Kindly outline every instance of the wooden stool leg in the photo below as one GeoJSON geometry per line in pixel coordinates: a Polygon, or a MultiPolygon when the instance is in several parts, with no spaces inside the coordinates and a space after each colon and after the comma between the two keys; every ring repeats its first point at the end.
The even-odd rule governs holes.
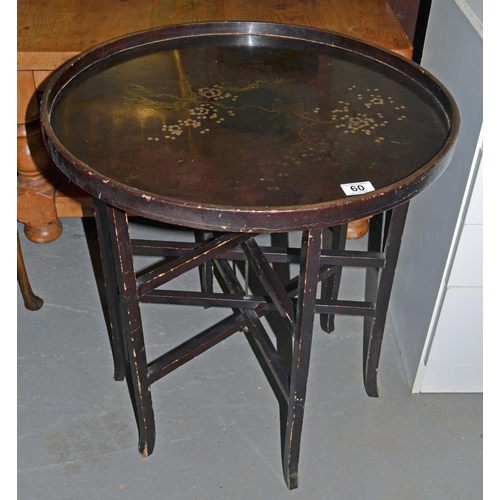
{"type": "Polygon", "coordinates": [[[288,410],[283,459],[283,464],[285,480],[289,489],[294,489],[298,487],[298,465],[301,434],[303,421],[307,381],[309,369],[316,298],[322,237],[322,228],[304,232],[302,244],[295,333],[292,367],[290,379],[290,389],[288,401],[288,410]]]}
{"type": "Polygon", "coordinates": [[[126,376],[131,385],[131,397],[135,412],[139,433],[139,451],[142,457],[146,457],[152,453],[155,442],[155,426],[146,355],[136,278],[134,269],[132,251],[127,215],[122,211],[105,204],[99,200],[94,200],[96,211],[97,224],[103,234],[107,228],[110,245],[101,246],[101,251],[104,267],[107,267],[107,275],[109,279],[109,289],[106,293],[118,320],[114,329],[114,334],[118,346],[125,346],[127,363],[124,363],[126,376]]]}
{"type": "Polygon", "coordinates": [[[61,235],[63,228],[62,224],[58,217],[55,202],[55,186],[48,180],[52,163],[44,143],[39,118],[39,109],[36,96],[37,88],[34,71],[26,71],[17,71],[17,215],[17,220],[25,224],[24,233],[29,240],[38,243],[46,243],[54,241],[61,235]]]}
{"type": "Polygon", "coordinates": [[[19,233],[17,233],[17,277],[23,299],[25,306],[28,310],[35,311],[41,308],[43,304],[43,300],[34,294],[28,277],[20,244],[19,233]]]}
{"type": "Polygon", "coordinates": [[[392,210],[392,214],[388,214],[387,221],[389,225],[386,239],[385,236],[382,241],[385,241],[385,266],[379,270],[378,288],[376,293],[375,314],[371,320],[371,324],[369,330],[364,338],[363,358],[364,374],[364,383],[367,394],[372,397],[378,397],[377,376],[382,343],[390,296],[402,238],[409,204],[408,202],[392,210]]]}
{"type": "MultiPolygon", "coordinates": [[[[329,302],[337,300],[339,292],[342,270],[342,266],[336,266],[334,274],[333,274],[322,282],[322,288],[321,299],[329,302]]],[[[348,225],[342,225],[331,228],[332,234],[330,248],[333,250],[344,250],[346,245],[348,225]]],[[[334,314],[320,314],[320,324],[323,331],[330,333],[334,331],[334,314]]]]}

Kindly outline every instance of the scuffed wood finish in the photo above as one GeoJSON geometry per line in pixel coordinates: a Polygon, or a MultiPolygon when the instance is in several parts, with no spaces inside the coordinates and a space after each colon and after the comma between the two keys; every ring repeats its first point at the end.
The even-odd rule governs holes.
{"type": "Polygon", "coordinates": [[[236,20],[273,22],[306,26],[335,31],[381,46],[409,58],[412,56],[412,44],[385,0],[213,0],[209,2],[200,0],[105,0],[90,0],[83,2],[75,0],[21,0],[17,3],[18,23],[18,167],[19,177],[18,220],[24,223],[27,237],[36,242],[51,242],[60,235],[62,227],[58,217],[76,217],[92,215],[92,201],[84,192],[60,178],[57,173],[51,172],[50,178],[45,175],[50,162],[43,146],[37,121],[36,91],[41,91],[54,70],[80,52],[113,38],[137,31],[164,25],[194,22],[236,20]]]}
{"type": "Polygon", "coordinates": [[[369,327],[365,337],[363,359],[366,392],[377,397],[377,370],[388,303],[408,201],[431,183],[448,164],[457,138],[458,116],[452,97],[429,75],[404,59],[355,40],[297,26],[226,22],[163,27],[116,40],[65,65],[47,88],[41,104],[41,120],[49,152],[62,172],[95,197],[96,216],[112,331],[116,379],[128,379],[139,431],[139,451],[143,457],[152,453],[155,441],[155,425],[151,394],[152,384],[199,354],[241,330],[261,354],[287,411],[283,435],[283,472],[290,490],[298,486],[298,465],[315,313],[324,315],[320,326],[331,332],[334,313],[366,316],[369,327]],[[140,302],[228,308],[231,315],[154,360],[147,361],[140,302]],[[192,245],[130,240],[127,213],[203,231],[192,245]],[[377,293],[363,301],[338,301],[340,266],[349,264],[374,268],[379,276],[377,293]],[[380,227],[380,241],[366,252],[345,252],[345,225],[354,218],[372,216],[393,209],[387,228],[380,227]],[[293,343],[291,371],[272,341],[260,317],[277,310],[290,332],[286,332],[293,343]],[[304,230],[300,250],[260,248],[253,235],[304,230]],[[203,269],[202,291],[170,290],[174,279],[199,266],[203,269]],[[242,260],[262,289],[249,295],[229,261],[242,260]],[[376,189],[347,199],[344,182],[369,177],[376,189]],[[288,282],[281,279],[272,267],[274,262],[299,262],[299,275],[288,282]],[[141,253],[168,256],[136,276],[133,256],[141,253]],[[324,228],[341,225],[328,249],[321,249],[324,228]],[[194,134],[204,118],[188,118],[208,109],[216,110],[204,119],[211,125],[194,134]],[[207,278],[214,266],[223,293],[216,292],[207,278]],[[180,59],[184,62],[182,73],[167,69],[180,59]],[[320,300],[315,299],[319,281],[326,283],[320,300]],[[377,116],[385,132],[373,136],[377,116]],[[360,119],[372,105],[382,110],[360,119]],[[236,158],[228,158],[227,145],[231,144],[236,158]],[[217,111],[228,111],[223,122],[217,111]],[[343,103],[341,117],[336,103],[343,103]],[[189,88],[178,83],[193,82],[189,88]]]}
{"type": "Polygon", "coordinates": [[[66,64],[46,91],[41,107],[46,142],[61,171],[87,192],[132,213],[164,222],[210,231],[245,232],[286,232],[337,225],[375,214],[396,206],[402,197],[424,188],[438,175],[448,159],[455,132],[453,104],[448,95],[430,75],[403,58],[354,39],[319,30],[281,24],[229,22],[217,22],[161,27],[114,40],[66,64]],[[345,183],[369,178],[376,190],[355,196],[345,195],[345,183]],[[178,58],[185,58],[181,73],[176,68],[178,58]],[[237,156],[227,155],[227,144],[237,156]]]}
{"type": "Polygon", "coordinates": [[[367,395],[376,397],[378,365],[390,293],[409,200],[427,186],[448,166],[455,147],[459,119],[456,105],[446,89],[421,68],[389,52],[332,33],[283,24],[224,22],[158,28],[116,40],[65,65],[46,89],[41,104],[41,122],[50,155],[64,174],[95,197],[95,207],[115,361],[115,378],[131,381],[131,396],[139,431],[139,452],[143,457],[152,453],[155,442],[155,424],[151,393],[151,384],[232,335],[243,330],[267,373],[282,407],[282,463],[286,485],[291,489],[298,487],[298,468],[315,313],[325,331],[333,330],[333,314],[364,316],[363,373],[367,395]],[[140,303],[227,308],[229,316],[153,360],[147,358],[140,303]],[[144,216],[148,219],[192,228],[199,236],[192,244],[130,239],[127,214],[144,216]],[[337,300],[342,266],[367,267],[375,290],[368,289],[364,301],[337,300]],[[374,216],[368,251],[345,251],[346,226],[351,220],[374,216]],[[291,364],[260,318],[277,311],[292,348],[291,364]],[[284,233],[302,230],[301,248],[290,249],[287,241],[261,248],[254,237],[261,233],[284,233]],[[197,268],[202,269],[200,290],[180,290],[174,279],[197,268]],[[370,179],[376,189],[349,197],[342,187],[351,179],[370,179]],[[298,276],[283,279],[272,265],[276,263],[299,263],[298,276]],[[135,255],[164,256],[137,275],[134,266],[135,255]],[[253,273],[244,286],[230,261],[238,261],[253,273]],[[344,104],[342,116],[326,104],[329,99],[344,104]],[[184,62],[182,73],[165,69],[180,59],[184,62]],[[333,227],[332,240],[322,249],[322,235],[333,227]],[[373,136],[377,116],[384,131],[373,136]],[[226,144],[231,144],[238,158],[228,157],[226,144]],[[321,298],[317,299],[318,282],[324,283],[321,298]],[[366,110],[378,105],[370,120],[366,110]],[[192,81],[192,89],[178,83],[192,81]],[[323,77],[333,73],[331,83],[323,77]],[[210,285],[216,277],[220,287],[210,285]]]}
{"type": "Polygon", "coordinates": [[[397,260],[408,203],[404,203],[381,221],[376,217],[379,240],[369,242],[373,250],[352,252],[344,250],[346,226],[335,228],[331,249],[322,249],[323,229],[304,231],[300,249],[259,247],[252,234],[222,234],[211,239],[194,243],[130,240],[126,214],[95,198],[96,215],[103,266],[106,282],[107,302],[113,326],[113,347],[115,358],[115,378],[121,380],[125,377],[132,382],[132,400],[136,413],[139,436],[139,451],[143,457],[152,453],[155,442],[155,423],[151,395],[152,384],[237,332],[246,331],[256,344],[279,390],[286,409],[286,418],[282,423],[284,435],[282,455],[284,479],[289,489],[298,488],[298,470],[315,313],[332,319],[335,313],[364,316],[368,327],[365,337],[363,358],[365,386],[368,396],[378,396],[377,383],[378,364],[392,281],[397,260]],[[232,314],[152,361],[147,360],[139,302],[225,308],[232,309],[232,314]],[[145,281],[134,273],[133,255],[154,255],[175,258],[166,267],[161,262],[149,270],[147,282],[156,287],[209,261],[213,261],[219,272],[221,287],[227,287],[227,292],[217,292],[152,289],[141,287],[145,281]],[[366,293],[373,296],[374,302],[337,300],[341,267],[338,263],[364,267],[375,272],[375,287],[366,293]],[[293,339],[291,370],[287,369],[279,351],[275,347],[260,318],[272,311],[280,311],[293,339]],[[228,259],[248,262],[266,296],[248,295],[228,259]],[[299,263],[299,274],[286,286],[282,284],[269,263],[277,261],[299,263]],[[328,292],[316,300],[318,283],[327,283],[332,276],[337,280],[335,293],[328,292]]]}
{"type": "Polygon", "coordinates": [[[373,285],[374,291],[368,290],[370,280],[367,276],[367,295],[371,293],[375,296],[375,309],[376,313],[365,332],[364,339],[363,357],[364,371],[363,370],[365,389],[368,395],[372,397],[378,397],[377,377],[383,337],[391,292],[402,238],[409,204],[409,201],[392,210],[385,224],[384,248],[385,256],[385,264],[377,273],[377,284],[373,285]]]}
{"type": "Polygon", "coordinates": [[[123,379],[123,371],[128,367],[131,386],[131,395],[134,405],[139,434],[138,450],[141,456],[146,457],[152,453],[155,445],[155,424],[150,386],[148,379],[148,369],[142,323],[127,215],[121,211],[94,198],[96,220],[98,227],[99,244],[105,275],[108,279],[106,292],[108,301],[112,301],[110,311],[115,322],[113,333],[115,361],[115,376],[118,380],[123,379]]]}
{"type": "Polygon", "coordinates": [[[290,376],[290,388],[288,396],[288,409],[283,456],[283,465],[285,481],[289,489],[294,489],[298,487],[298,466],[308,377],[312,343],[313,328],[320,261],[320,254],[322,242],[322,229],[316,229],[303,232],[298,287],[298,294],[292,365],[290,376]]]}

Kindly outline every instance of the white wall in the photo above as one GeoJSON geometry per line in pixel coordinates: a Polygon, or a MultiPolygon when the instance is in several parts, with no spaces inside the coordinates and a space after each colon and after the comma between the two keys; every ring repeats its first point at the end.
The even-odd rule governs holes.
{"type": "MultiPolygon", "coordinates": [[[[482,349],[482,284],[476,280],[482,273],[481,255],[482,224],[464,224],[473,187],[480,188],[480,181],[476,181],[479,154],[478,145],[482,123],[482,71],[482,1],[467,2],[460,0],[436,0],[432,3],[421,64],[445,85],[456,100],[461,117],[461,125],[455,154],[447,170],[434,184],[411,201],[390,303],[390,311],[409,384],[415,392],[478,392],[482,386],[482,360],[479,354],[482,349]]],[[[481,198],[479,189],[473,199],[481,198]]]]}

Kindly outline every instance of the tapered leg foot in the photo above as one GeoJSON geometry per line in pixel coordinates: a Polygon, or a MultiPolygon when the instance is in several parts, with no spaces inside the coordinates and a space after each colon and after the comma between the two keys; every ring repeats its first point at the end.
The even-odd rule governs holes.
{"type": "Polygon", "coordinates": [[[17,234],[17,277],[24,303],[26,308],[31,311],[39,310],[43,305],[43,300],[34,294],[29,280],[25,265],[19,238],[19,234],[17,234]]]}
{"type": "Polygon", "coordinates": [[[106,293],[112,325],[113,352],[115,357],[115,376],[126,377],[129,387],[139,433],[138,451],[143,458],[152,454],[155,442],[155,425],[148,368],[135,270],[127,216],[124,212],[94,198],[94,203],[101,255],[106,282],[106,293]]]}
{"type": "MultiPolygon", "coordinates": [[[[388,222],[386,237],[381,241],[385,246],[385,265],[379,272],[375,306],[375,315],[369,324],[369,328],[365,330],[363,352],[363,368],[365,391],[371,397],[378,397],[379,393],[377,383],[379,362],[391,291],[407,214],[409,202],[408,202],[393,209],[391,214],[386,217],[386,226],[388,222]]],[[[367,275],[367,283],[370,276],[367,275]]]]}
{"type": "Polygon", "coordinates": [[[298,487],[298,469],[301,435],[303,422],[307,383],[312,342],[312,334],[314,319],[322,236],[322,230],[314,229],[304,233],[302,245],[296,319],[292,368],[290,378],[290,390],[288,400],[288,411],[284,445],[283,462],[284,478],[289,489],[294,489],[298,487]]]}

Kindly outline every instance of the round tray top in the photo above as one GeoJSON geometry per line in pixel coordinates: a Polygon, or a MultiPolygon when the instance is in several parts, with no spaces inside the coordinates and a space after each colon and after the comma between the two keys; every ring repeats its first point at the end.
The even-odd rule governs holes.
{"type": "Polygon", "coordinates": [[[269,23],[221,22],[179,25],[144,31],[114,40],[81,54],[62,67],[49,83],[41,102],[41,120],[47,146],[57,166],[74,182],[94,196],[128,212],[164,222],[212,230],[259,232],[286,231],[334,225],[374,214],[401,204],[430,184],[447,167],[454,148],[459,122],[456,106],[448,91],[430,74],[404,58],[354,39],[321,30],[269,23]]]}

